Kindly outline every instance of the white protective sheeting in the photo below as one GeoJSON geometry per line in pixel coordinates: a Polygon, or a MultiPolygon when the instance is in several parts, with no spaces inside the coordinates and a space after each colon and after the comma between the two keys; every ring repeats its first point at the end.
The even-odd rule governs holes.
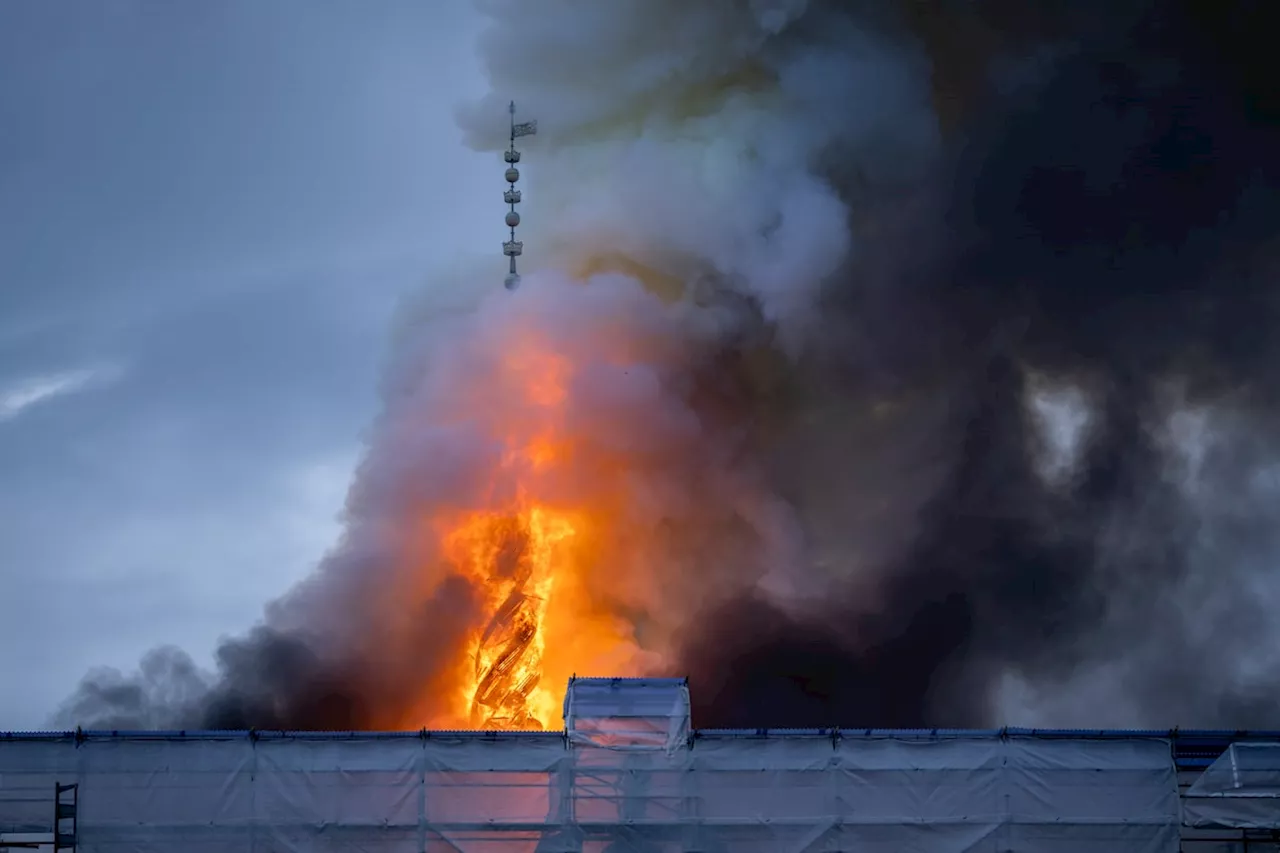
{"type": "Polygon", "coordinates": [[[1187,825],[1203,828],[1280,829],[1280,743],[1256,743],[1240,742],[1231,744],[1186,791],[1183,798],[1184,820],[1187,825]]]}
{"type": "Polygon", "coordinates": [[[329,735],[37,738],[0,740],[0,832],[48,829],[54,783],[80,782],[80,853],[295,853],[439,853],[444,850],[471,853],[615,853],[861,851],[868,853],[959,853],[965,851],[1040,853],[1174,853],[1178,848],[1178,795],[1168,742],[1153,740],[1089,740],[943,736],[905,737],[723,734],[700,736],[674,749],[617,749],[573,742],[557,734],[519,735],[433,733],[428,736],[329,735]]]}
{"type": "Polygon", "coordinates": [[[685,746],[691,734],[691,703],[687,680],[651,678],[574,678],[569,683],[564,699],[563,716],[567,738],[575,745],[637,750],[660,749],[672,752],[685,746]]]}

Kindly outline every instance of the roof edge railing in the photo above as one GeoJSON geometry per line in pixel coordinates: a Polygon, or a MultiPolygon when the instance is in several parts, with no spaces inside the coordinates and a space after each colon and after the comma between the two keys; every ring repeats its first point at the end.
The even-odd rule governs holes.
{"type": "MultiPolygon", "coordinates": [[[[1140,729],[1060,729],[1038,728],[959,729],[951,728],[913,729],[846,727],[791,728],[781,727],[693,729],[694,737],[830,737],[833,733],[848,738],[970,738],[1021,737],[1088,739],[1169,739],[1190,745],[1198,740],[1208,746],[1246,740],[1280,741],[1280,730],[1140,729]]],[[[267,739],[404,739],[459,736],[482,738],[518,738],[561,737],[563,729],[523,731],[426,729],[378,731],[339,730],[177,729],[155,730],[88,730],[0,731],[0,740],[57,740],[114,738],[123,739],[233,739],[244,738],[267,739]]]]}

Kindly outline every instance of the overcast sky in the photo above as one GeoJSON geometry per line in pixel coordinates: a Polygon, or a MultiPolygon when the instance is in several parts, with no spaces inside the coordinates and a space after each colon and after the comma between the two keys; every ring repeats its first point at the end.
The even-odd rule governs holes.
{"type": "Polygon", "coordinates": [[[491,251],[500,241],[500,161],[463,150],[452,122],[453,104],[485,88],[471,45],[480,23],[463,0],[110,0],[106,2],[0,1],[0,580],[0,730],[39,727],[90,665],[133,666],[144,651],[160,643],[179,644],[207,663],[217,637],[249,628],[266,602],[308,571],[337,534],[336,520],[365,427],[376,413],[378,373],[396,300],[458,255],[491,251]]]}

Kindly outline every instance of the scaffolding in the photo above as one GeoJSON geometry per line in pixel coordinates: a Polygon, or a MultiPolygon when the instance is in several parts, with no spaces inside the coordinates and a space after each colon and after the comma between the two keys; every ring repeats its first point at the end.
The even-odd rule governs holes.
{"type": "Polygon", "coordinates": [[[438,851],[558,853],[782,853],[806,851],[1097,851],[1101,853],[1170,853],[1179,849],[1179,801],[1169,741],[1150,737],[1045,737],[1007,732],[695,732],[690,726],[687,684],[672,680],[576,679],[565,698],[566,731],[558,733],[463,732],[369,733],[82,733],[0,737],[0,832],[46,832],[53,785],[78,785],[78,853],[365,851],[372,853],[434,853],[438,851]]]}
{"type": "MultiPolygon", "coordinates": [[[[50,805],[52,814],[49,823],[49,831],[30,831],[32,827],[19,824],[17,831],[4,831],[4,824],[0,821],[0,853],[9,853],[19,851],[36,851],[54,853],[76,853],[78,829],[78,783],[64,784],[55,781],[50,805]]],[[[0,813],[28,810],[33,803],[40,802],[41,798],[19,786],[14,786],[17,790],[11,790],[9,800],[0,798],[0,813]]],[[[0,783],[0,790],[6,788],[0,783]]],[[[4,767],[0,766],[0,775],[4,767]]]]}
{"type": "MultiPolygon", "coordinates": [[[[1154,741],[1079,741],[1008,737],[826,737],[815,735],[699,735],[676,749],[635,750],[573,744],[560,734],[420,733],[416,735],[127,735],[0,742],[0,784],[6,794],[49,789],[52,776],[76,777],[81,789],[80,851],[427,851],[761,851],[917,850],[922,851],[1012,850],[1177,851],[1178,799],[1167,748],[1154,741]]],[[[24,814],[9,807],[0,822],[39,829],[46,818],[43,808],[24,814]]]]}

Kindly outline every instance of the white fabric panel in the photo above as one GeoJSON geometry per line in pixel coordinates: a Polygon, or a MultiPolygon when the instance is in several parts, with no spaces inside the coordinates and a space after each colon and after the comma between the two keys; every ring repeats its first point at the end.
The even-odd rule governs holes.
{"type": "Polygon", "coordinates": [[[444,851],[471,853],[800,853],[822,851],[1023,853],[1172,853],[1178,849],[1179,813],[1175,774],[1168,743],[1162,741],[955,737],[903,739],[870,737],[704,736],[675,751],[584,746],[553,734],[526,736],[435,733],[427,737],[331,736],[132,739],[0,740],[0,831],[49,830],[54,782],[80,782],[81,853],[165,853],[169,851],[279,853],[418,853],[444,851]]]}
{"type": "Polygon", "coordinates": [[[1167,779],[1170,786],[1177,786],[1167,742],[1136,740],[1081,741],[1012,739],[1007,742],[1008,766],[1005,782],[1009,798],[1008,811],[1013,820],[1043,821],[1055,813],[1061,820],[1074,819],[1095,823],[1162,823],[1178,820],[1178,802],[1153,781],[1167,779]]]}
{"type": "Polygon", "coordinates": [[[435,734],[424,742],[424,803],[425,851],[493,851],[499,853],[536,850],[541,830],[567,823],[560,786],[560,770],[568,764],[569,754],[561,737],[442,737],[435,734]]]}
{"type": "Polygon", "coordinates": [[[267,849],[285,851],[368,851],[374,853],[417,850],[422,791],[421,742],[415,739],[298,740],[264,740],[257,743],[252,815],[258,841],[268,841],[267,849]]]}
{"type": "Polygon", "coordinates": [[[1184,820],[1189,826],[1251,829],[1280,829],[1280,743],[1234,743],[1187,789],[1184,800],[1184,820]]]}
{"type": "Polygon", "coordinates": [[[632,750],[661,749],[672,752],[687,745],[691,730],[691,707],[689,690],[685,679],[607,678],[574,678],[569,682],[564,701],[565,733],[572,744],[632,750]]]}

